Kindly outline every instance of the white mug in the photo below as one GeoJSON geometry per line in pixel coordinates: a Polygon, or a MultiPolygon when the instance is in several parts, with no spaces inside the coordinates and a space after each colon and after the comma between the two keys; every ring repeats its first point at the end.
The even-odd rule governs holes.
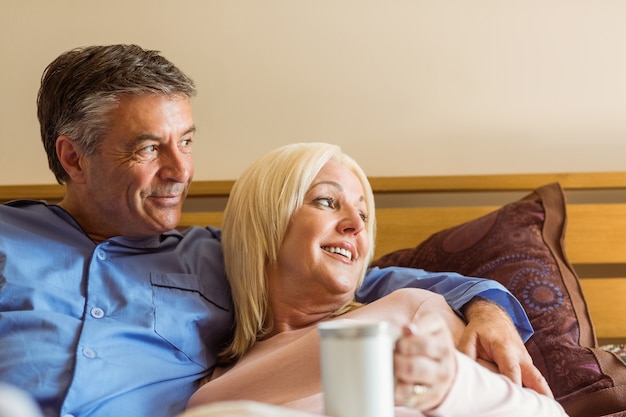
{"type": "Polygon", "coordinates": [[[332,417],[394,417],[393,349],[396,338],[396,333],[391,325],[386,322],[341,319],[317,324],[320,337],[321,371],[325,415],[332,417]]]}

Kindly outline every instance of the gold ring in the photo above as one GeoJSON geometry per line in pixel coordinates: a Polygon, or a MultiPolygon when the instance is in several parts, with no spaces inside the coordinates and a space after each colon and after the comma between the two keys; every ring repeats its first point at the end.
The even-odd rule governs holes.
{"type": "Polygon", "coordinates": [[[418,404],[421,399],[428,391],[428,387],[424,385],[417,384],[413,386],[410,397],[406,400],[406,407],[410,408],[414,408],[418,404]]]}

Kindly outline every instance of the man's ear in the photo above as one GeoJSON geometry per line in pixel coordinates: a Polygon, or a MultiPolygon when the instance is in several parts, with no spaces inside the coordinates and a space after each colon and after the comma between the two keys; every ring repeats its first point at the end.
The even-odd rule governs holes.
{"type": "Polygon", "coordinates": [[[57,156],[62,166],[69,176],[72,182],[76,183],[80,183],[84,182],[84,172],[81,159],[82,158],[82,154],[73,140],[71,140],[68,136],[62,135],[57,138],[56,143],[56,150],[57,156]]]}

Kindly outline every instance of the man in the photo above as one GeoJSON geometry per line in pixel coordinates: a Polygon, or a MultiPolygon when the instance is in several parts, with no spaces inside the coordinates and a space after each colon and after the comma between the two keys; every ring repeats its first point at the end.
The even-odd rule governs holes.
{"type": "MultiPolygon", "coordinates": [[[[229,289],[224,274],[219,230],[211,227],[175,231],[193,174],[192,147],[195,131],[190,102],[196,91],[193,81],[159,54],[130,44],[75,49],[59,56],[44,72],[37,101],[41,133],[49,164],[59,183],[66,184],[66,195],[58,205],[20,200],[0,207],[0,379],[32,394],[46,416],[106,416],[131,414],[135,417],[172,416],[183,410],[187,400],[213,368],[219,351],[230,338],[233,316],[229,289]]],[[[468,353],[496,361],[501,371],[516,381],[542,391],[549,391],[545,381],[534,367],[510,318],[495,304],[483,298],[499,302],[512,314],[524,338],[532,331],[523,311],[514,298],[495,282],[468,279],[452,274],[427,274],[419,270],[371,270],[360,298],[373,299],[401,286],[412,285],[437,290],[469,321],[464,344],[468,353]]]]}

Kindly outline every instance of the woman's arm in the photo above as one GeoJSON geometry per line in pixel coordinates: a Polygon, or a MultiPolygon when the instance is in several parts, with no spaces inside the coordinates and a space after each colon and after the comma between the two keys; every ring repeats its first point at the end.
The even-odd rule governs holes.
{"type": "Polygon", "coordinates": [[[371,302],[398,289],[408,287],[425,289],[442,295],[453,310],[466,320],[467,325],[458,348],[473,358],[495,363],[501,373],[510,378],[513,382],[533,389],[542,394],[552,396],[551,391],[545,379],[534,365],[523,343],[532,335],[533,331],[527,316],[520,303],[506,288],[496,281],[465,276],[455,273],[431,273],[420,269],[400,267],[374,268],[369,269],[362,286],[356,295],[357,301],[371,302]]]}
{"type": "Polygon", "coordinates": [[[398,341],[394,355],[394,371],[398,382],[396,388],[396,404],[403,407],[397,409],[396,416],[422,415],[431,416],[517,416],[522,417],[567,416],[560,404],[550,397],[516,384],[504,376],[482,366],[454,348],[454,341],[446,323],[437,312],[432,310],[416,319],[414,323],[404,328],[402,336],[398,341]]]}
{"type": "Polygon", "coordinates": [[[442,295],[453,310],[467,321],[468,318],[464,315],[464,308],[477,297],[490,301],[502,307],[509,314],[523,342],[527,341],[533,333],[532,327],[524,310],[519,302],[506,288],[496,281],[482,278],[468,277],[452,272],[428,272],[420,269],[401,267],[391,267],[381,268],[375,267],[369,269],[362,285],[355,295],[358,302],[371,302],[401,288],[417,288],[429,290],[442,295]]]}

